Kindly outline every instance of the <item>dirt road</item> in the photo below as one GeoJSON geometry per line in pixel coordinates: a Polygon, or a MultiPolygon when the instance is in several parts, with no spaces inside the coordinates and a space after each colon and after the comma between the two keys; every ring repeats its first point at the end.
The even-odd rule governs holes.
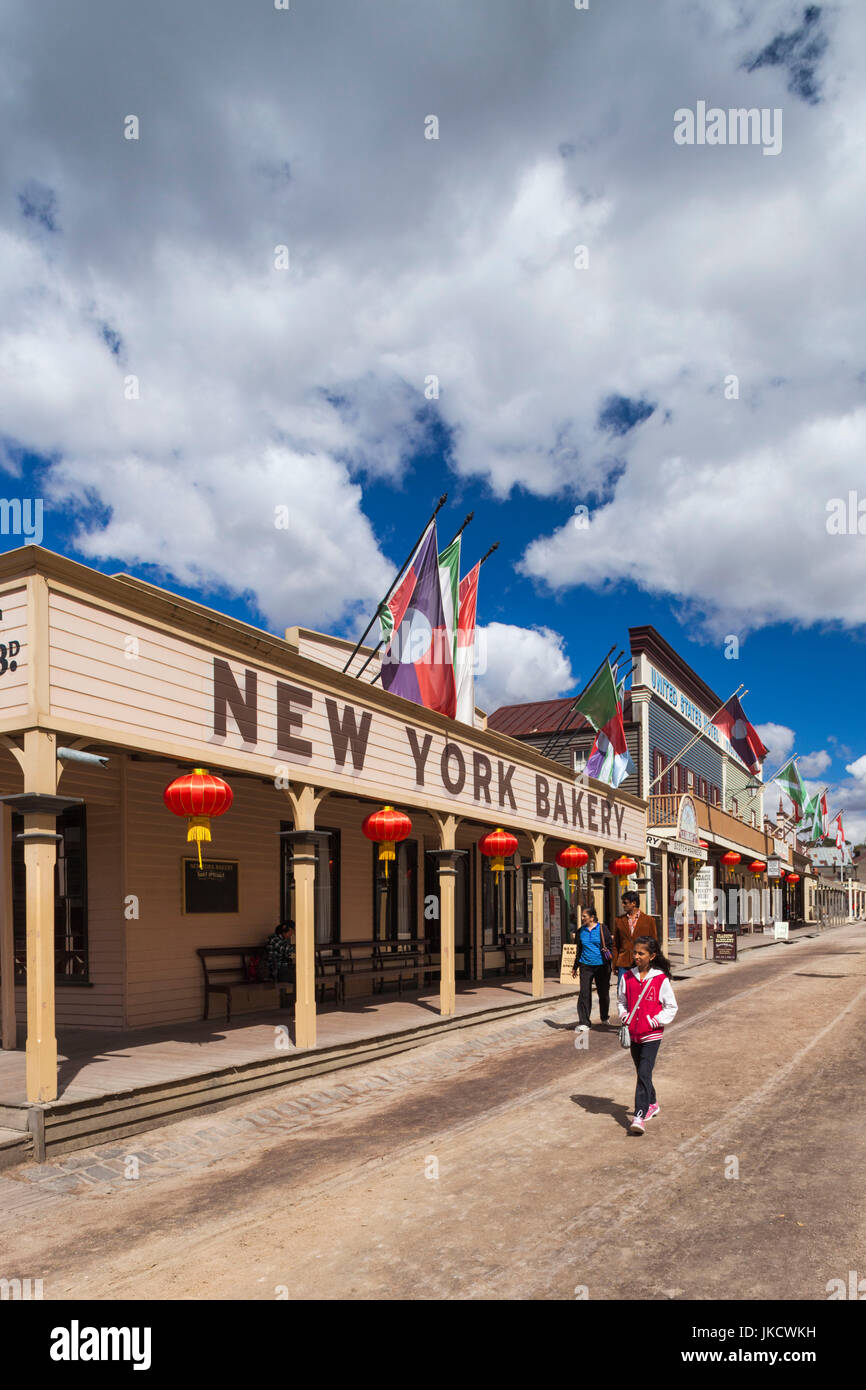
{"type": "Polygon", "coordinates": [[[6,1275],[41,1277],[49,1299],[374,1298],[451,1299],[827,1299],[828,1281],[866,1270],[866,1220],[859,1197],[866,1160],[863,1096],[866,1007],[866,929],[848,926],[818,938],[746,953],[736,966],[705,966],[677,988],[681,1014],[665,1036],[655,1077],[662,1111],[642,1139],[627,1136],[625,1125],[633,1094],[633,1070],[613,1031],[592,1030],[587,1051],[575,1051],[572,1000],[518,1021],[490,1024],[403,1056],[284,1089],[263,1108],[261,1099],[34,1170],[16,1169],[0,1179],[0,1238],[6,1275]]]}

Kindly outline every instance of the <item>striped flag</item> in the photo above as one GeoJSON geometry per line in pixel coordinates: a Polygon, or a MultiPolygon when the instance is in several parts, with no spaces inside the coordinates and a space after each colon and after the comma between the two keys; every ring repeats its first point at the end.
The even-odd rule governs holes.
{"type": "Polygon", "coordinates": [[[390,645],[394,633],[400,626],[412,599],[418,579],[419,558],[429,545],[431,531],[435,533],[435,523],[431,521],[410,561],[400,582],[385,602],[381,604],[378,612],[382,642],[386,647],[390,645]]]}
{"type": "Polygon", "coordinates": [[[456,719],[469,724],[474,724],[475,697],[474,683],[474,649],[475,645],[477,596],[480,562],[459,583],[458,618],[455,651],[455,678],[457,691],[456,719]]]}
{"type": "Polygon", "coordinates": [[[626,777],[636,771],[627,747],[624,729],[622,707],[625,679],[617,686],[617,700],[616,711],[604,728],[598,731],[585,770],[587,775],[614,788],[618,788],[626,777]]]}
{"type": "Polygon", "coordinates": [[[774,779],[792,802],[794,812],[793,817],[794,823],[798,823],[804,819],[808,801],[808,795],[795,762],[791,760],[776,773],[774,779]]]}
{"type": "Polygon", "coordinates": [[[445,624],[439,574],[435,522],[428,529],[410,564],[407,576],[392,599],[401,594],[402,611],[388,604],[393,620],[400,613],[399,622],[395,621],[390,642],[381,662],[382,684],[387,691],[454,718],[456,701],[452,645],[445,624]],[[403,603],[402,589],[412,577],[410,597],[403,603]]]}
{"type": "Polygon", "coordinates": [[[438,556],[439,577],[446,631],[450,634],[452,649],[452,661],[456,654],[457,627],[459,596],[459,574],[461,543],[461,537],[457,536],[438,556]]]}

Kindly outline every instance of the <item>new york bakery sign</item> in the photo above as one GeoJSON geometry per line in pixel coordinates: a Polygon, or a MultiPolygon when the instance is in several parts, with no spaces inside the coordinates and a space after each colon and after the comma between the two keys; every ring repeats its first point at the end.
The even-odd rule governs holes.
{"type": "Polygon", "coordinates": [[[628,845],[636,854],[645,852],[644,812],[578,783],[544,775],[520,763],[493,756],[462,741],[413,726],[396,717],[362,707],[311,688],[247,668],[237,674],[228,661],[214,657],[213,667],[211,743],[231,744],[239,733],[244,752],[261,754],[286,767],[289,778],[297,767],[311,768],[311,781],[321,772],[341,773],[357,792],[399,800],[401,796],[453,810],[569,838],[573,836],[612,846],[628,845]]]}

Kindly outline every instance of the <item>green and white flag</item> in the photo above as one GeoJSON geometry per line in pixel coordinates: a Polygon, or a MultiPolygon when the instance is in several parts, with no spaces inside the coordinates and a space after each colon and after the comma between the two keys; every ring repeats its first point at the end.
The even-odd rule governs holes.
{"type": "Polygon", "coordinates": [[[576,708],[598,732],[604,730],[617,713],[617,692],[613,674],[609,661],[605,660],[603,665],[581,697],[576,708]]]}
{"type": "Polygon", "coordinates": [[[452,663],[456,657],[457,634],[457,621],[459,609],[459,576],[461,539],[459,535],[455,540],[446,547],[438,556],[439,576],[446,630],[451,644],[452,663]]]}
{"type": "MultiPolygon", "coordinates": [[[[773,780],[777,782],[793,804],[794,810],[794,822],[798,823],[810,817],[806,807],[810,804],[806,789],[795,762],[791,759],[775,776],[773,780]]],[[[814,809],[810,816],[814,818],[814,809]]]]}

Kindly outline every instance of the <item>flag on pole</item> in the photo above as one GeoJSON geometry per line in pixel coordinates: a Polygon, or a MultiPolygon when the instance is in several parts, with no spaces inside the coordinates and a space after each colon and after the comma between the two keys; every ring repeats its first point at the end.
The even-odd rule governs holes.
{"type": "Polygon", "coordinates": [[[726,734],[733,750],[753,775],[759,771],[762,762],[769,750],[764,746],[757,732],[748,720],[737,696],[732,696],[713,718],[712,723],[726,734]]]}
{"type": "Polygon", "coordinates": [[[843,858],[845,847],[845,837],[842,822],[842,814],[840,811],[835,820],[835,843],[837,848],[843,851],[843,858]]]}
{"type": "Polygon", "coordinates": [[[431,531],[435,534],[435,522],[431,521],[408,564],[403,577],[386,602],[380,605],[378,614],[380,623],[381,639],[386,646],[390,644],[395,630],[399,628],[413,595],[417,583],[419,558],[429,542],[431,531]]]}
{"type": "MultiPolygon", "coordinates": [[[[615,720],[617,708],[617,692],[613,674],[609,660],[605,661],[577,704],[575,709],[581,713],[597,732],[604,730],[615,720]]],[[[624,734],[620,745],[617,752],[625,751],[624,734]]]]}
{"type": "Polygon", "coordinates": [[[480,566],[480,562],[460,581],[458,593],[458,615],[455,651],[456,719],[474,725],[475,695],[474,671],[475,667],[474,656],[476,629],[477,594],[480,566]]]}
{"type": "Polygon", "coordinates": [[[794,810],[793,822],[798,823],[803,820],[808,796],[796,763],[792,760],[777,772],[774,779],[792,802],[794,810]]]}
{"type": "Polygon", "coordinates": [[[603,728],[598,731],[585,769],[587,775],[616,789],[629,774],[635,771],[627,746],[623,722],[623,699],[625,678],[616,689],[617,704],[614,715],[603,728]]]}
{"type": "Polygon", "coordinates": [[[809,799],[806,812],[806,827],[810,843],[820,844],[828,834],[829,828],[829,815],[827,806],[826,789],[809,799]]]}
{"type": "MultiPolygon", "coordinates": [[[[445,622],[439,573],[435,522],[426,533],[410,564],[406,577],[415,576],[408,599],[395,609],[388,605],[394,624],[390,642],[382,659],[382,685],[386,690],[422,705],[453,717],[455,713],[456,697],[452,646],[445,622]]],[[[396,594],[400,594],[407,581],[403,580],[396,594]]]]}
{"type": "Polygon", "coordinates": [[[438,565],[443,608],[446,628],[450,636],[452,649],[452,661],[455,657],[459,598],[459,574],[461,539],[459,535],[438,555],[438,565]]]}

